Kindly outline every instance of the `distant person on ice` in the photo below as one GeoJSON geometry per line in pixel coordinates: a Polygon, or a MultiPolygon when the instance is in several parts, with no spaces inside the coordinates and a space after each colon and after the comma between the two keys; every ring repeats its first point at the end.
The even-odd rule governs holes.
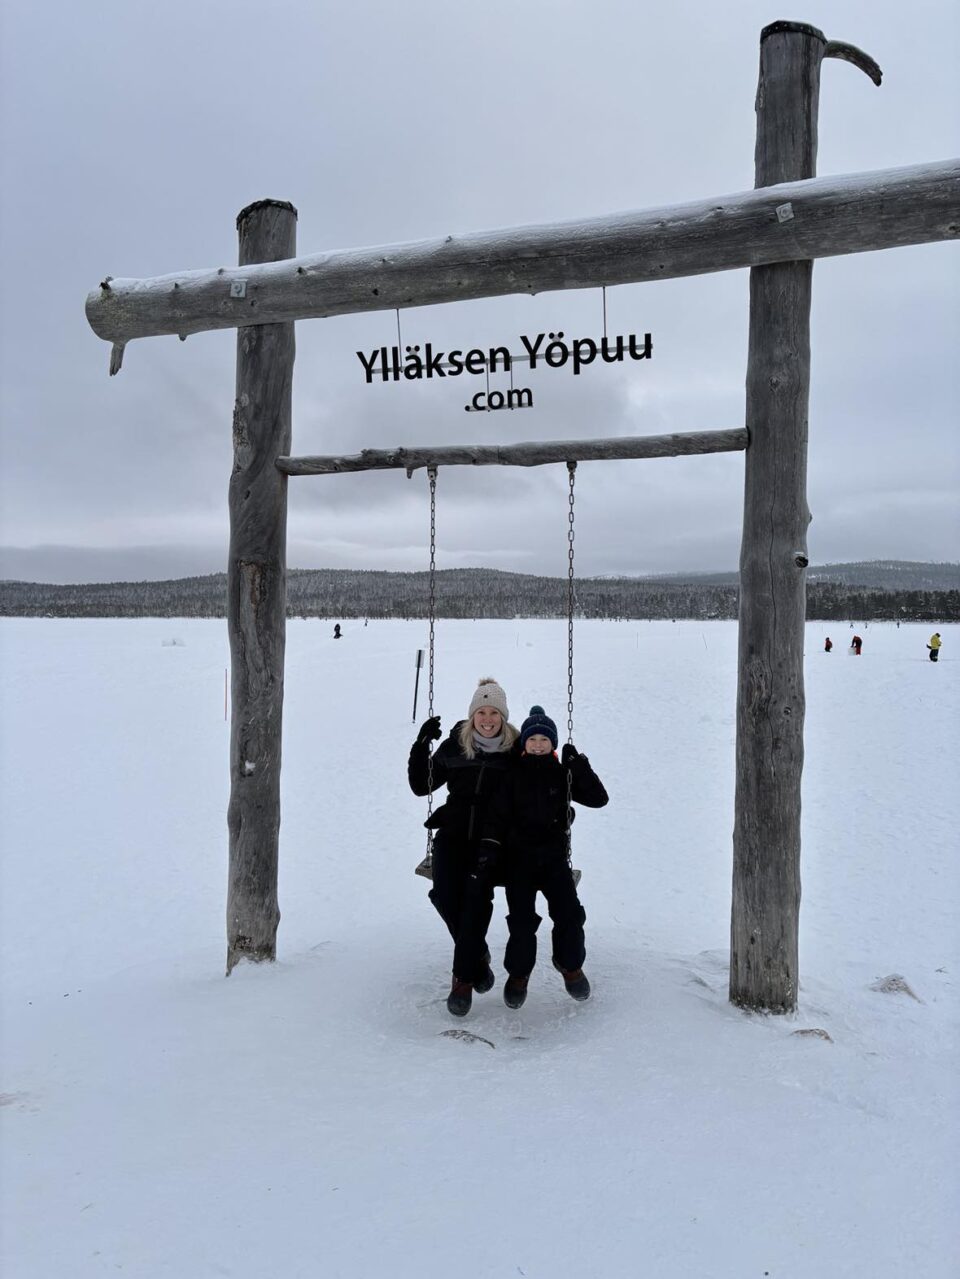
{"type": "Polygon", "coordinates": [[[473,992],[486,993],[495,983],[485,939],[493,908],[493,881],[480,861],[480,838],[489,805],[516,760],[519,732],[510,722],[505,692],[494,679],[481,679],[469,705],[467,718],[457,722],[431,758],[430,742],[441,738],[440,716],[430,717],[421,727],[408,759],[408,782],[414,794],[422,797],[446,784],[448,800],[428,818],[428,827],[435,831],[432,862],[433,886],[428,895],[454,940],[452,988],[446,1002],[449,1013],[462,1017],[470,1011],[473,992]]]}
{"type": "Polygon", "coordinates": [[[825,637],[824,651],[828,653],[831,652],[833,645],[830,637],[825,637]]]}
{"type": "Polygon", "coordinates": [[[521,727],[520,741],[522,754],[489,807],[480,854],[491,863],[488,872],[498,882],[505,881],[509,936],[504,962],[508,977],[502,996],[508,1008],[519,1009],[526,999],[528,980],[536,962],[538,925],[542,922],[535,909],[537,892],[543,893],[552,923],[552,965],[561,973],[568,993],[576,1000],[587,1000],[591,986],[582,969],[585,957],[584,923],[586,918],[568,860],[568,828],[574,814],[568,808],[568,770],[571,782],[570,799],[596,809],[608,804],[607,792],[586,758],[570,743],[564,745],[560,761],[555,754],[558,742],[556,725],[537,704],[521,727]]]}
{"type": "Polygon", "coordinates": [[[851,641],[851,648],[853,655],[860,656],[863,642],[862,638],[858,634],[854,634],[851,641]]]}
{"type": "Polygon", "coordinates": [[[340,624],[335,624],[334,628],[333,637],[335,639],[341,638],[341,629],[340,624]]]}
{"type": "Polygon", "coordinates": [[[938,661],[939,653],[942,643],[939,631],[935,632],[931,637],[927,645],[929,652],[929,660],[933,662],[938,661]]]}

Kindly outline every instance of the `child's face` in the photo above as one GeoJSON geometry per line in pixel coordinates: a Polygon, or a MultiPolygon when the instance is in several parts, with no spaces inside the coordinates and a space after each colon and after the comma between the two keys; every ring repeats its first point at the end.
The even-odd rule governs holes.
{"type": "Polygon", "coordinates": [[[473,716],[473,727],[481,736],[489,738],[498,736],[501,731],[503,720],[499,711],[491,707],[480,707],[473,716]]]}
{"type": "Polygon", "coordinates": [[[524,751],[527,755],[546,755],[551,754],[553,750],[553,746],[550,738],[542,734],[533,734],[526,739],[524,751]]]}

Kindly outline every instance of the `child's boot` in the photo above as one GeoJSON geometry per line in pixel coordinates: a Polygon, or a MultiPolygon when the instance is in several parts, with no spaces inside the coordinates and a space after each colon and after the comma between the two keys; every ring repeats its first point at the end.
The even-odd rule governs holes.
{"type": "Polygon", "coordinates": [[[574,999],[578,1001],[584,1001],[589,998],[591,991],[590,984],[581,967],[574,970],[564,970],[554,960],[554,966],[562,975],[567,993],[574,999]]]}
{"type": "Polygon", "coordinates": [[[503,998],[507,1007],[515,1010],[520,1008],[526,1000],[529,977],[521,977],[509,976],[503,990],[503,998]]]}
{"type": "Polygon", "coordinates": [[[478,994],[485,994],[492,988],[495,983],[495,977],[490,965],[491,956],[489,950],[486,950],[484,956],[485,971],[482,977],[473,983],[473,989],[478,994]]]}

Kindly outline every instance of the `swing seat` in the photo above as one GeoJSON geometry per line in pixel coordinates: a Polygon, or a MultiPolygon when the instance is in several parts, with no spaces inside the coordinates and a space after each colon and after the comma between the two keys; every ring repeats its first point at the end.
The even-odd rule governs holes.
{"type": "MultiPolygon", "coordinates": [[[[415,874],[432,881],[433,877],[432,868],[432,860],[429,856],[425,856],[415,868],[415,874]]],[[[571,868],[575,886],[579,884],[582,872],[577,868],[571,868]]]]}
{"type": "MultiPolygon", "coordinates": [[[[567,458],[566,462],[569,486],[567,548],[568,568],[567,615],[568,637],[568,731],[572,736],[573,692],[573,638],[574,602],[574,489],[577,461],[567,458]]],[[[436,546],[436,499],[437,463],[427,464],[430,495],[429,627],[429,715],[433,715],[434,673],[434,649],[436,546]]],[[[432,854],[432,842],[428,842],[428,851],[415,868],[415,875],[433,881],[432,854]]],[[[570,862],[569,825],[576,814],[570,807],[567,831],[567,858],[575,887],[579,885],[582,872],[570,862]]],[[[417,675],[419,680],[420,659],[418,656],[417,675]]],[[[412,475],[412,469],[407,469],[408,478],[412,475]]],[[[568,788],[568,807],[571,794],[568,788]]]]}

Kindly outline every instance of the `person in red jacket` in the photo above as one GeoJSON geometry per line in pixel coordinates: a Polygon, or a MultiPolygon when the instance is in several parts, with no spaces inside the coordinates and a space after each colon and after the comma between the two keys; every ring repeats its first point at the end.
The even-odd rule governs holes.
{"type": "Polygon", "coordinates": [[[828,653],[831,652],[833,645],[831,640],[829,637],[825,637],[824,651],[828,653]]]}
{"type": "Polygon", "coordinates": [[[862,638],[858,634],[854,634],[851,641],[851,647],[853,650],[854,655],[860,656],[863,642],[862,638]]]}

